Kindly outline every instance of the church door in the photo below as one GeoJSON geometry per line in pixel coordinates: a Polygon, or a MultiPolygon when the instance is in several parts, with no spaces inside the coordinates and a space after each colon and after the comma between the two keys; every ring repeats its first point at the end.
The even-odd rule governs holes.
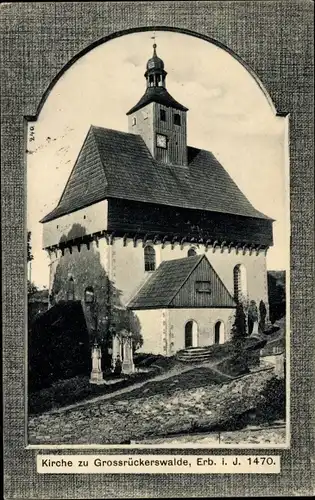
{"type": "Polygon", "coordinates": [[[185,348],[192,347],[192,335],[193,323],[194,322],[190,321],[186,323],[185,328],[185,348]]]}
{"type": "Polygon", "coordinates": [[[196,322],[192,320],[191,320],[186,323],[185,328],[185,348],[192,347],[196,347],[198,344],[198,326],[196,322]]]}
{"type": "Polygon", "coordinates": [[[224,327],[224,323],[221,321],[217,321],[215,325],[214,332],[214,338],[215,344],[220,344],[224,343],[224,333],[225,328],[224,327]]]}

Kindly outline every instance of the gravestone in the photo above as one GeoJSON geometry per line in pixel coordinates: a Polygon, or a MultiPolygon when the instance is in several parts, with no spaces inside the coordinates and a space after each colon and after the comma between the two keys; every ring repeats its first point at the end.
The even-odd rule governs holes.
{"type": "Polygon", "coordinates": [[[112,340],[112,371],[114,371],[116,363],[117,358],[123,359],[122,358],[122,345],[121,338],[118,336],[120,335],[114,334],[112,340]]]}
{"type": "Polygon", "coordinates": [[[92,348],[92,369],[90,377],[90,383],[99,385],[104,384],[106,383],[103,378],[103,373],[101,367],[101,360],[102,356],[101,349],[97,344],[94,344],[92,348]]]}
{"type": "Polygon", "coordinates": [[[133,360],[132,338],[132,334],[126,331],[123,331],[122,334],[123,358],[122,369],[122,373],[126,374],[130,374],[135,372],[135,366],[133,360]]]}

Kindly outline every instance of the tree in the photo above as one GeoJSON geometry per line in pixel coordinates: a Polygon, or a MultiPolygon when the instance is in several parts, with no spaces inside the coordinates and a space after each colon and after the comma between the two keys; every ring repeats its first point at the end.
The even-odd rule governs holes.
{"type": "MultiPolygon", "coordinates": [[[[31,231],[28,231],[27,234],[27,263],[30,265],[31,262],[34,258],[32,254],[31,241],[31,231]]],[[[28,297],[29,297],[33,294],[38,291],[38,289],[34,283],[32,283],[28,278],[27,283],[27,289],[28,297]]]]}
{"type": "Polygon", "coordinates": [[[31,231],[28,231],[27,234],[27,262],[29,262],[33,260],[34,258],[32,254],[31,243],[31,231]]]}
{"type": "Polygon", "coordinates": [[[238,303],[236,307],[234,323],[232,329],[232,336],[233,340],[241,340],[245,338],[246,336],[246,317],[244,311],[243,305],[242,303],[238,303]]]}
{"type": "Polygon", "coordinates": [[[238,303],[236,307],[234,323],[232,327],[232,341],[234,345],[234,352],[233,361],[235,369],[240,373],[247,372],[248,370],[248,354],[244,347],[247,332],[246,331],[246,317],[242,303],[238,303]]]}
{"type": "Polygon", "coordinates": [[[264,333],[264,332],[266,328],[266,320],[267,310],[265,304],[263,300],[261,300],[259,304],[259,317],[260,315],[259,327],[261,332],[264,333]]]}
{"type": "MultiPolygon", "coordinates": [[[[97,323],[97,340],[104,346],[109,346],[112,334],[119,333],[120,330],[125,329],[130,332],[137,343],[141,340],[141,336],[140,332],[141,328],[139,321],[132,311],[126,310],[121,303],[121,298],[122,292],[115,287],[113,283],[109,278],[101,262],[100,256],[100,252],[91,244],[89,249],[85,244],[81,244],[80,250],[74,247],[71,254],[67,249],[64,255],[60,260],[57,266],[52,287],[51,296],[51,300],[55,303],[67,300],[67,293],[69,285],[69,278],[73,276],[74,286],[74,300],[80,300],[84,306],[85,292],[87,288],[92,288],[95,299],[95,305],[94,312],[97,323]]],[[[61,236],[61,242],[67,241],[78,236],[85,237],[85,229],[80,224],[74,224],[67,235],[61,236]]],[[[90,339],[93,343],[94,338],[90,339]]]]}

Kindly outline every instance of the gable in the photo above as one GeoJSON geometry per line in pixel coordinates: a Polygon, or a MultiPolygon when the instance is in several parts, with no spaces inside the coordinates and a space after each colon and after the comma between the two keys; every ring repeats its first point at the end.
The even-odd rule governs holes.
{"type": "Polygon", "coordinates": [[[216,272],[215,271],[206,257],[199,262],[185,282],[177,292],[169,305],[170,307],[179,308],[232,308],[236,305],[231,295],[216,272]]]}

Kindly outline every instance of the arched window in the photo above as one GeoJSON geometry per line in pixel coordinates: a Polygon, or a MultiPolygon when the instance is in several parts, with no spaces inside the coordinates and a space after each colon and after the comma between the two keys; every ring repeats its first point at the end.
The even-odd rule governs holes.
{"type": "Polygon", "coordinates": [[[144,257],[145,271],[154,271],[156,267],[156,260],[155,251],[153,247],[149,245],[144,248],[144,257]]]}
{"type": "Polygon", "coordinates": [[[189,257],[197,255],[196,250],[194,248],[190,248],[187,253],[187,257],[189,257]]]}
{"type": "Polygon", "coordinates": [[[246,269],[244,265],[243,264],[239,264],[234,267],[233,275],[234,273],[234,298],[236,302],[241,302],[245,299],[247,298],[247,282],[246,269]]]}
{"type": "Polygon", "coordinates": [[[68,280],[67,289],[67,300],[69,301],[73,301],[75,299],[74,292],[74,281],[72,276],[70,276],[68,280]]]}
{"type": "Polygon", "coordinates": [[[93,303],[95,298],[94,294],[94,290],[93,287],[90,286],[85,289],[84,299],[85,303],[93,303]]]}
{"type": "Polygon", "coordinates": [[[132,120],[132,125],[135,126],[137,122],[137,121],[136,117],[133,117],[132,120]]]}

